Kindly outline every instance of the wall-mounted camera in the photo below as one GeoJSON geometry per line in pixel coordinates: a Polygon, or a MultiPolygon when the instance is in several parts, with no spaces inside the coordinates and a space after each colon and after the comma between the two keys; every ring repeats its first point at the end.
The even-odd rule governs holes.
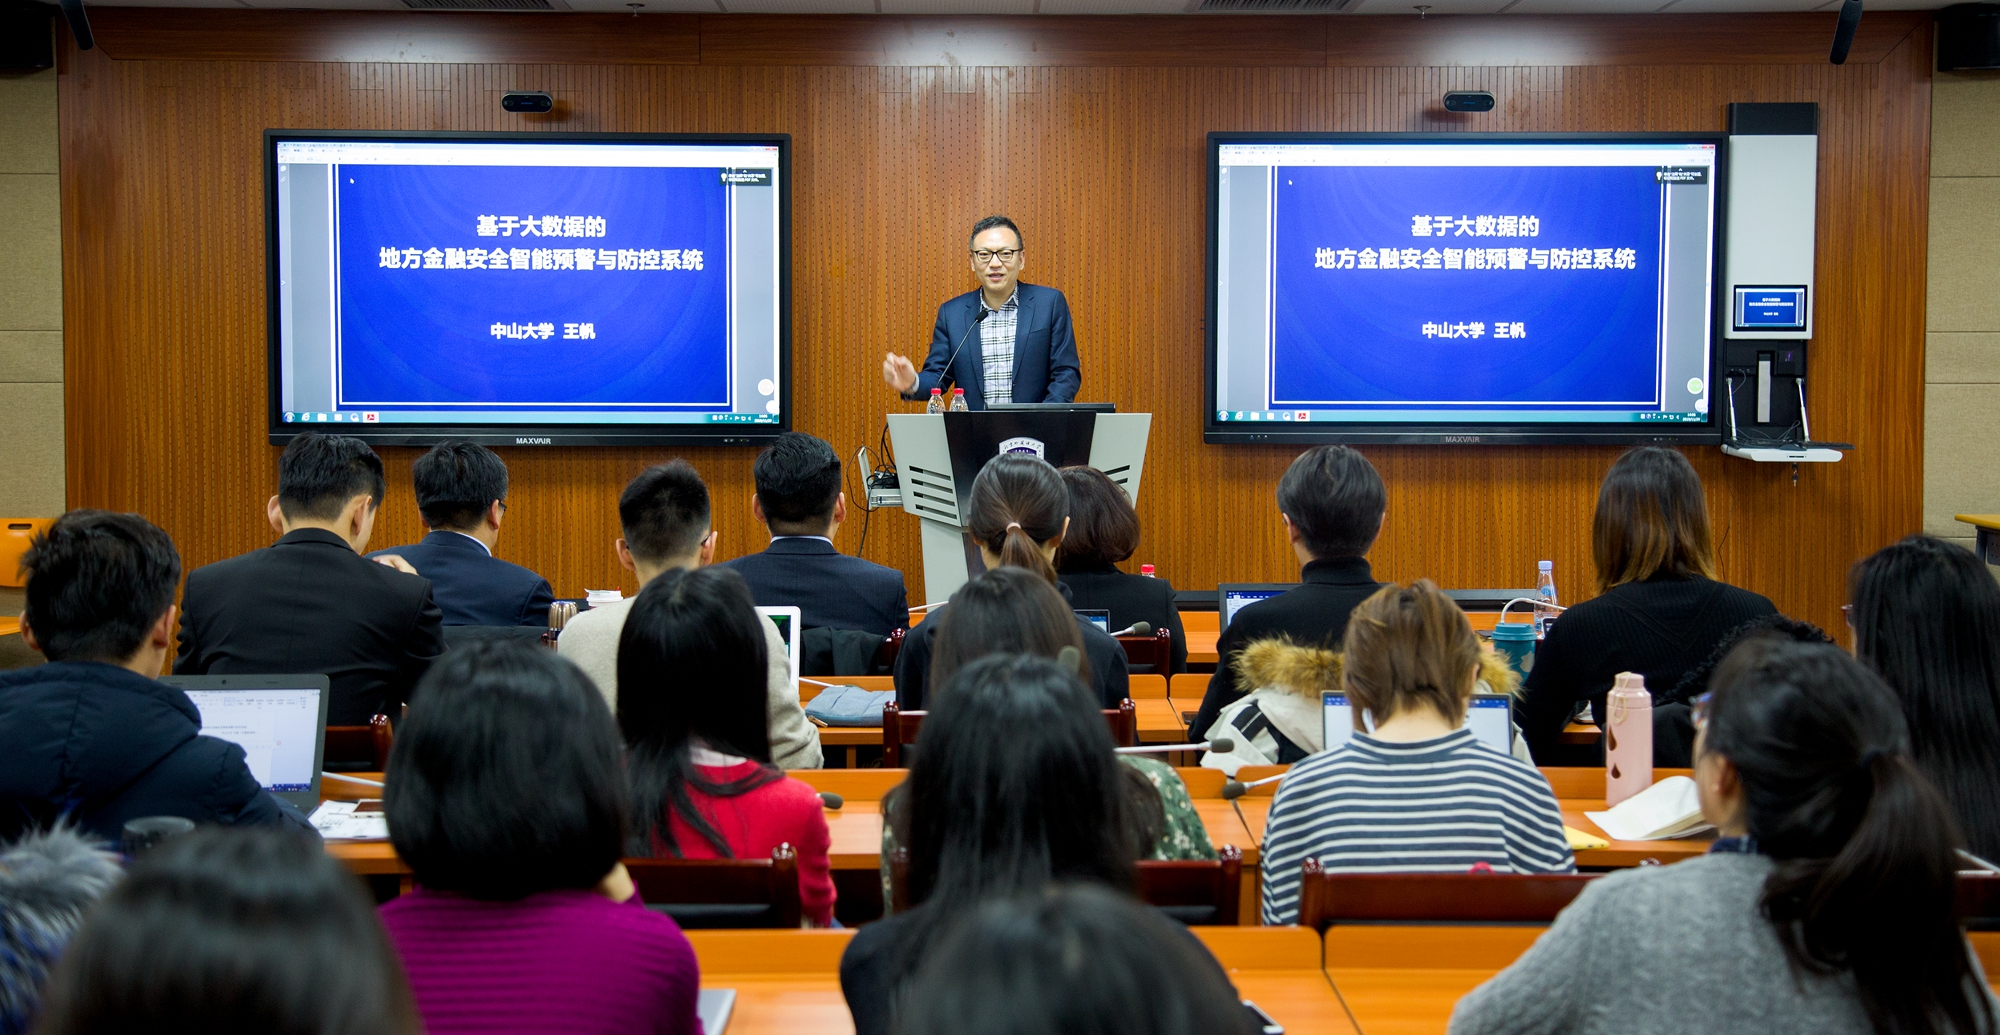
{"type": "Polygon", "coordinates": [[[554,103],[552,95],[547,92],[510,92],[502,94],[501,107],[507,112],[521,114],[545,114],[553,111],[554,103]]]}
{"type": "Polygon", "coordinates": [[[1484,91],[1455,91],[1444,94],[1443,107],[1447,112],[1462,113],[1480,113],[1492,111],[1497,104],[1492,93],[1484,91]]]}

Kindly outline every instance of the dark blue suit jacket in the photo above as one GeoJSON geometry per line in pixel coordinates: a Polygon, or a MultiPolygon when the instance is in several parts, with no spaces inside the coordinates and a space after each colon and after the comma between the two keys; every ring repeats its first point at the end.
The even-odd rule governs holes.
{"type": "Polygon", "coordinates": [[[369,557],[391,554],[402,556],[419,574],[431,582],[434,599],[442,612],[444,626],[545,626],[553,596],[551,586],[543,577],[527,568],[490,556],[480,543],[461,533],[433,530],[420,543],[371,553],[369,557]]]}
{"type": "MultiPolygon", "coordinates": [[[[1020,282],[1011,401],[1020,403],[1073,401],[1082,381],[1070,313],[1061,291],[1020,282]]],[[[919,371],[917,383],[906,398],[923,399],[941,384],[947,363],[956,348],[956,359],[950,363],[955,386],[964,389],[969,409],[985,410],[983,352],[977,331],[966,333],[980,310],[980,291],[976,290],[947,301],[940,307],[928,356],[919,371]]]]}
{"type": "Polygon", "coordinates": [[[724,566],[737,571],[747,582],[757,606],[800,606],[802,627],[861,630],[884,636],[894,629],[908,627],[907,595],[902,571],[839,553],[831,544],[817,538],[774,538],[765,551],[724,562],[724,566]]]}

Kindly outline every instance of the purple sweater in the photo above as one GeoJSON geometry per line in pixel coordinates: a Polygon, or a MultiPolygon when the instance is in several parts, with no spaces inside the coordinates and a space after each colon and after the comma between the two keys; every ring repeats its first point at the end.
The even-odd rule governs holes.
{"type": "Polygon", "coordinates": [[[646,910],[636,899],[618,905],[590,891],[562,890],[541,893],[516,902],[488,902],[419,888],[380,907],[380,916],[403,961],[414,997],[429,1035],[536,1033],[701,1035],[696,1010],[700,971],[691,945],[671,918],[646,910]]]}

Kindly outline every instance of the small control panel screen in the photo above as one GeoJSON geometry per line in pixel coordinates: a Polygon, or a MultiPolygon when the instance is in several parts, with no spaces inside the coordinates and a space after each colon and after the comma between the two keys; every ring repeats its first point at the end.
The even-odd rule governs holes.
{"type": "Polygon", "coordinates": [[[1759,287],[1737,286],[1735,290],[1734,311],[1735,330],[1801,330],[1806,327],[1807,309],[1806,299],[1807,289],[1803,286],[1759,287]]]}

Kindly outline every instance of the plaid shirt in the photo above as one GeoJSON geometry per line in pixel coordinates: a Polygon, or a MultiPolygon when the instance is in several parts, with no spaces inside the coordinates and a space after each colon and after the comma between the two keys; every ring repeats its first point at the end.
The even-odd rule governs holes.
{"type": "Polygon", "coordinates": [[[983,373],[982,389],[987,402],[1012,400],[1012,384],[1014,368],[1016,328],[1019,308],[1018,288],[998,310],[989,307],[982,292],[979,303],[989,314],[980,326],[983,373]]]}

